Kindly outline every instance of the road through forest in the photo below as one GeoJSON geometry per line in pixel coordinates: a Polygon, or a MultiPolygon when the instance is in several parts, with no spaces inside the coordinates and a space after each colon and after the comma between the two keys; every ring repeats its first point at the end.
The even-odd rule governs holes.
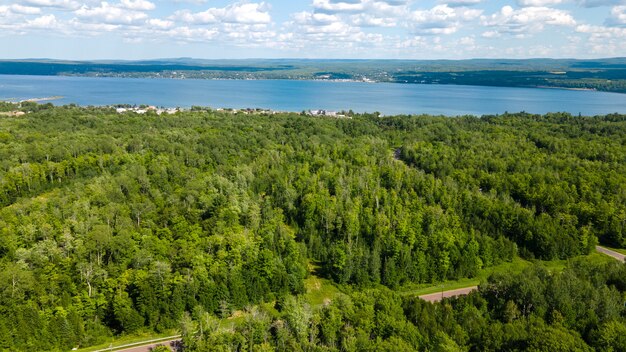
{"type": "MultiPolygon", "coordinates": [[[[478,285],[469,287],[433,293],[419,296],[419,298],[429,302],[436,302],[440,301],[444,298],[456,297],[459,296],[466,295],[478,289],[478,285]]],[[[174,339],[140,346],[130,347],[126,349],[114,349],[114,351],[123,352],[149,352],[151,348],[153,348],[159,345],[165,345],[169,347],[180,339],[174,339]]],[[[608,255],[620,261],[625,262],[626,256],[615,251],[600,246],[596,246],[596,250],[601,253],[608,255]]],[[[95,352],[100,352],[109,351],[109,349],[106,349],[95,352]]]]}
{"type": "Polygon", "coordinates": [[[451,290],[439,292],[418,296],[420,298],[429,302],[436,302],[440,301],[444,298],[456,297],[457,296],[466,295],[473,291],[478,289],[478,286],[473,286],[469,287],[451,290]]]}
{"type": "Polygon", "coordinates": [[[621,262],[625,262],[625,260],[626,256],[620,253],[601,246],[596,246],[596,250],[599,252],[610,256],[621,262]]]}

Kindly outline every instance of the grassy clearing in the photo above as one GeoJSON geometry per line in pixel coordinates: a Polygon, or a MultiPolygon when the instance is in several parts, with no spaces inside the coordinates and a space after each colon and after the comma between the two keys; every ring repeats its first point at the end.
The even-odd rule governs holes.
{"type": "Polygon", "coordinates": [[[322,278],[317,275],[320,269],[319,264],[313,261],[309,261],[308,268],[309,276],[304,283],[306,292],[303,296],[308,303],[312,306],[318,306],[330,301],[339,293],[342,291],[330,280],[322,278]]]}
{"type": "Polygon", "coordinates": [[[304,295],[306,301],[313,306],[323,305],[324,303],[332,300],[340,291],[330,280],[321,278],[312,275],[305,280],[305,287],[307,292],[304,295]]]}

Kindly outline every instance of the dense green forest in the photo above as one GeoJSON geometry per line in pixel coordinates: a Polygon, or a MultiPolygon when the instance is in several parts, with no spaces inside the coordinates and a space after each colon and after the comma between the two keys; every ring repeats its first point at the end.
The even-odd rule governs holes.
{"type": "Polygon", "coordinates": [[[316,308],[301,299],[289,297],[278,304],[278,309],[251,309],[243,322],[233,330],[218,329],[218,320],[199,307],[191,314],[185,314],[181,322],[182,340],[186,351],[383,351],[393,352],[426,351],[532,351],[540,352],[605,351],[626,351],[626,331],[624,299],[626,288],[626,266],[616,263],[591,265],[583,261],[575,261],[560,275],[551,275],[542,267],[534,267],[517,275],[494,275],[475,293],[453,300],[432,304],[415,297],[404,297],[388,289],[371,289],[337,296],[333,301],[316,308]]]}
{"type": "MultiPolygon", "coordinates": [[[[575,117],[566,114],[532,115],[524,113],[477,117],[459,117],[354,115],[346,119],[318,118],[292,113],[247,115],[199,108],[171,115],[115,113],[114,109],[22,103],[23,116],[0,115],[0,349],[26,351],[64,350],[101,343],[110,336],[183,327],[186,350],[293,350],[322,351],[345,350],[570,350],[571,345],[581,349],[624,350],[626,272],[622,264],[600,266],[573,260],[562,275],[535,268],[518,275],[493,275],[475,295],[435,305],[393,292],[402,286],[475,276],[479,270],[521,257],[531,260],[566,259],[589,253],[599,243],[626,248],[626,115],[575,117]],[[319,308],[302,301],[305,278],[314,274],[331,280],[347,292],[319,308]],[[217,319],[245,309],[251,313],[243,325],[234,330],[217,329],[217,319]]],[[[14,111],[18,105],[0,102],[0,111],[14,111]]]]}

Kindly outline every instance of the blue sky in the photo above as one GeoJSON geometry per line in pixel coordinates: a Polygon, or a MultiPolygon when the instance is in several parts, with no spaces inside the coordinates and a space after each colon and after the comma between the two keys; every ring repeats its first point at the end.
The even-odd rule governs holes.
{"type": "Polygon", "coordinates": [[[262,1],[184,0],[165,1],[153,0],[112,0],[106,1],[44,0],[0,1],[0,58],[119,59],[132,59],[178,57],[217,58],[380,58],[431,59],[563,57],[584,58],[626,56],[626,0],[430,0],[426,1],[396,0],[268,0],[262,1]]]}

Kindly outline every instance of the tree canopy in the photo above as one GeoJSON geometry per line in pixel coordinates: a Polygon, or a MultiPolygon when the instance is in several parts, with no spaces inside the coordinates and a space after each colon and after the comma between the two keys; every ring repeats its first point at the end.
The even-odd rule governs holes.
{"type": "MultiPolygon", "coordinates": [[[[479,270],[512,260],[517,254],[528,259],[566,259],[590,252],[598,242],[626,248],[626,115],[575,117],[565,114],[533,115],[524,113],[477,117],[459,117],[354,115],[351,119],[317,118],[291,113],[253,115],[200,109],[169,115],[117,113],[112,109],[22,103],[23,116],[0,116],[0,350],[58,350],[101,343],[109,336],[148,330],[158,332],[180,327],[181,319],[189,326],[204,326],[202,337],[190,336],[189,343],[257,350],[304,348],[304,339],[323,350],[364,348],[364,338],[372,350],[454,349],[460,346],[488,346],[492,349],[564,350],[582,341],[608,349],[623,343],[623,305],[616,305],[624,290],[622,268],[607,269],[615,276],[596,280],[598,274],[575,267],[572,274],[554,277],[536,271],[521,278],[497,277],[478,294],[453,305],[433,306],[399,297],[389,291],[410,283],[428,283],[475,276],[479,270]],[[317,311],[299,299],[312,262],[318,265],[317,273],[354,292],[317,311]],[[215,319],[264,302],[277,302],[280,315],[257,310],[238,335],[215,330],[215,319]],[[438,319],[442,308],[456,317],[449,328],[429,332],[408,309],[424,310],[427,319],[438,319]],[[593,291],[600,302],[595,313],[574,306],[593,291]],[[585,287],[579,297],[563,297],[577,280],[585,287]],[[498,330],[521,334],[504,341],[498,330]],[[532,336],[546,336],[534,346],[528,339],[532,336]]],[[[2,110],[16,109],[15,105],[3,104],[2,110]]]]}

